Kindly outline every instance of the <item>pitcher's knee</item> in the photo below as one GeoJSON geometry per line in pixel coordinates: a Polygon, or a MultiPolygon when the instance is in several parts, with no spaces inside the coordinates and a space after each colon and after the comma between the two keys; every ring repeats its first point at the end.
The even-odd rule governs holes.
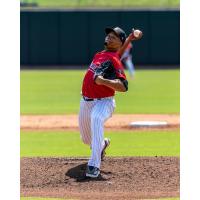
{"type": "Polygon", "coordinates": [[[101,117],[97,115],[97,116],[92,117],[91,123],[94,124],[103,124],[103,121],[101,117]]]}

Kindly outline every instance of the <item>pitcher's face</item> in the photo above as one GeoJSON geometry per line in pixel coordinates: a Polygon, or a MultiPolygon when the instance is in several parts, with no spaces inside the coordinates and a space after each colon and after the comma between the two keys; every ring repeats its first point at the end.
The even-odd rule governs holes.
{"type": "Polygon", "coordinates": [[[116,50],[116,51],[122,46],[122,42],[121,41],[114,32],[110,32],[105,38],[105,42],[104,42],[106,49],[111,50],[116,50]]]}

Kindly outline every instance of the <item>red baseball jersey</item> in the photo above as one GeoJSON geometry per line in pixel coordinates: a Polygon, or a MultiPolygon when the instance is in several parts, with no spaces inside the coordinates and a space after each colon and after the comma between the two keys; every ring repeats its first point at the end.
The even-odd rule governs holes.
{"type": "Polygon", "coordinates": [[[113,65],[114,66],[116,70],[116,74],[118,78],[122,78],[126,80],[126,78],[120,58],[117,52],[111,52],[103,51],[96,54],[95,55],[92,62],[87,71],[84,78],[82,88],[82,95],[86,97],[93,98],[101,98],[110,97],[115,95],[115,91],[112,89],[106,86],[102,85],[97,85],[94,81],[94,77],[95,69],[99,67],[101,63],[102,63],[108,60],[112,61],[113,65]]]}

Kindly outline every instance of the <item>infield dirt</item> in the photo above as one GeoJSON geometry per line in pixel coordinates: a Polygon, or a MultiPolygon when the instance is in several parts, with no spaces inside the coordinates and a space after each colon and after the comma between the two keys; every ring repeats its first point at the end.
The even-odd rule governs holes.
{"type": "MultiPolygon", "coordinates": [[[[102,162],[101,169],[101,176],[96,179],[89,179],[85,177],[85,171],[87,162],[87,158],[35,158],[21,158],[20,176],[21,196],[50,197],[90,200],[99,199],[109,200],[132,199],[151,199],[169,197],[179,197],[180,178],[179,157],[108,157],[102,162]]],[[[78,130],[78,115],[22,115],[21,118],[20,126],[22,130],[78,130]]],[[[129,123],[133,121],[148,120],[163,121],[167,121],[169,125],[166,127],[159,127],[162,129],[176,129],[180,127],[179,115],[118,115],[116,114],[106,122],[105,126],[106,130],[111,129],[116,131],[123,129],[134,131],[135,129],[129,127],[129,123]]]]}
{"type": "Polygon", "coordinates": [[[21,158],[21,170],[20,168],[21,178],[20,183],[22,196],[53,197],[62,198],[85,199],[93,200],[94,199],[112,199],[116,200],[125,199],[140,199],[170,197],[179,197],[179,191],[180,181],[179,172],[180,172],[179,165],[179,157],[125,157],[121,158],[117,157],[107,157],[102,163],[101,172],[101,176],[95,179],[90,179],[85,177],[85,173],[87,158],[35,158],[21,158]]]}
{"type": "MultiPolygon", "coordinates": [[[[76,115],[21,115],[20,120],[20,125],[21,129],[26,130],[78,130],[78,116],[76,115]]],[[[180,128],[180,122],[179,115],[177,114],[162,115],[160,114],[114,114],[112,118],[108,119],[105,124],[105,128],[108,130],[119,130],[123,129],[128,130],[138,130],[138,128],[131,128],[129,124],[134,121],[165,121],[169,124],[166,126],[157,128],[153,128],[153,129],[163,129],[168,130],[180,128]]],[[[140,128],[141,129],[152,129],[152,128],[140,128]]]]}

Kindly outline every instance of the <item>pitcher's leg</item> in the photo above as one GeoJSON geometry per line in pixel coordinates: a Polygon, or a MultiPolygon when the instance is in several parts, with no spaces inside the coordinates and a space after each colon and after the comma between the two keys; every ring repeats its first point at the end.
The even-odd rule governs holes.
{"type": "Polygon", "coordinates": [[[91,145],[91,118],[90,114],[91,116],[92,105],[93,107],[92,102],[87,102],[83,100],[81,100],[80,104],[79,121],[79,126],[81,138],[83,142],[84,143],[90,145],[91,145]]]}
{"type": "Polygon", "coordinates": [[[129,71],[130,76],[133,77],[135,72],[134,63],[133,65],[132,59],[130,56],[128,59],[127,57],[126,64],[126,65],[129,71]]]}
{"type": "Polygon", "coordinates": [[[108,118],[112,116],[113,108],[113,106],[112,99],[107,100],[106,98],[106,100],[102,100],[98,101],[96,105],[95,105],[91,114],[91,122],[92,140],[92,145],[91,143],[92,150],[92,154],[90,159],[88,163],[89,166],[93,166],[99,168],[100,168],[101,160],[101,153],[104,143],[104,123],[108,118]]]}

